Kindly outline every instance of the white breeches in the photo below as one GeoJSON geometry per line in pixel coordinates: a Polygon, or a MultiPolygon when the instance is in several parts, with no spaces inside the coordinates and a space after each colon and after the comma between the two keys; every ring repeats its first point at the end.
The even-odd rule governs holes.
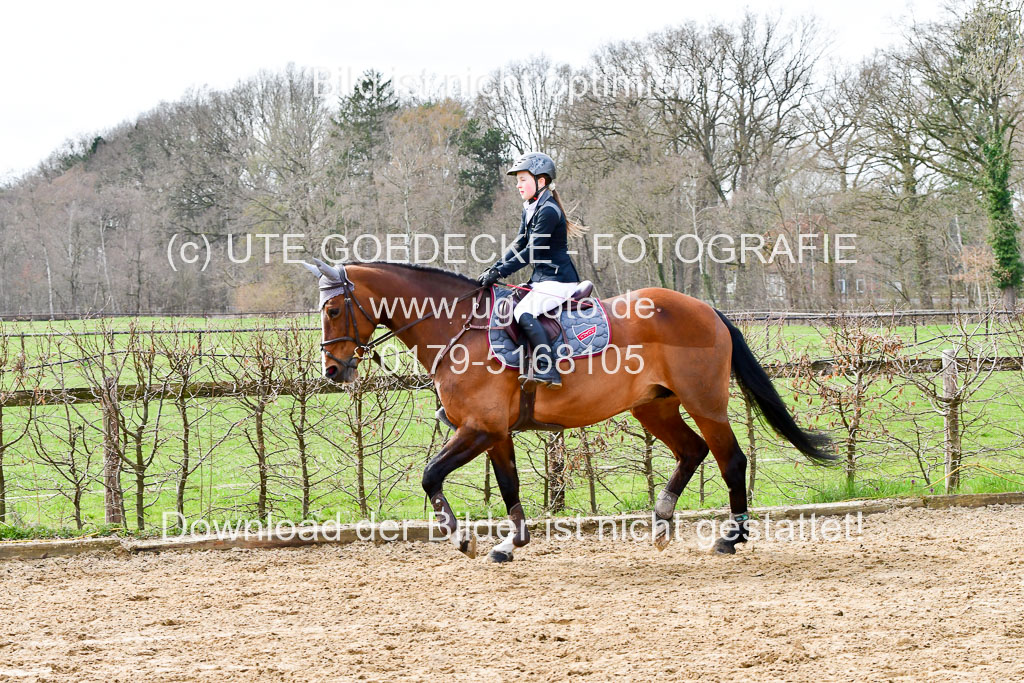
{"type": "Polygon", "coordinates": [[[541,281],[534,284],[532,288],[515,307],[513,313],[514,318],[518,321],[524,313],[529,313],[537,317],[555,308],[568,299],[579,285],[578,282],[541,281]]]}

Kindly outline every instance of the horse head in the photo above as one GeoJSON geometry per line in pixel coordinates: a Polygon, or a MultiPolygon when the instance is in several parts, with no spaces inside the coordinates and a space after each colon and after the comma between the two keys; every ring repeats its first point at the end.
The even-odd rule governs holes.
{"type": "Polygon", "coordinates": [[[301,262],[319,280],[319,308],[322,320],[323,336],[320,345],[323,352],[323,371],[325,377],[335,382],[348,383],[356,380],[356,367],[370,348],[367,343],[378,323],[367,311],[354,293],[356,286],[349,278],[344,265],[332,266],[314,257],[314,264],[301,262]]]}

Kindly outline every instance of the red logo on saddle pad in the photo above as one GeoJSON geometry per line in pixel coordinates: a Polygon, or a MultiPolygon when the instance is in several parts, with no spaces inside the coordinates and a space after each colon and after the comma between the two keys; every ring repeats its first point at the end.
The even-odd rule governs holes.
{"type": "Polygon", "coordinates": [[[576,338],[581,342],[588,338],[596,333],[597,327],[598,326],[594,325],[581,332],[576,334],[576,338]]]}

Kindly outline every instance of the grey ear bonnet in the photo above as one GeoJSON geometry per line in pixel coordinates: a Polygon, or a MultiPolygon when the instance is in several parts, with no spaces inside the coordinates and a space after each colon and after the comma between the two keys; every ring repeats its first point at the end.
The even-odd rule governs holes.
{"type": "Polygon", "coordinates": [[[318,259],[314,258],[315,265],[305,262],[301,262],[311,273],[319,278],[319,299],[318,310],[322,310],[328,301],[336,296],[352,292],[356,286],[348,280],[344,264],[334,267],[318,259]]]}

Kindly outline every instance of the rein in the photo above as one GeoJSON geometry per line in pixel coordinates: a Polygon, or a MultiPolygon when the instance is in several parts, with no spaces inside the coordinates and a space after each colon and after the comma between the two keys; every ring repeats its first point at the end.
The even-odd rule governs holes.
{"type": "MultiPolygon", "coordinates": [[[[374,349],[381,344],[408,329],[435,316],[435,309],[412,321],[365,342],[360,337],[355,316],[356,308],[375,328],[379,323],[373,320],[353,293],[355,286],[348,278],[344,265],[338,265],[337,269],[340,277],[321,286],[321,290],[330,290],[341,289],[341,294],[344,298],[347,319],[345,335],[322,341],[320,347],[323,353],[342,367],[354,369],[359,362],[370,352],[376,362],[380,363],[380,356],[374,349]],[[349,361],[343,361],[327,350],[328,345],[349,341],[357,344],[353,356],[349,361]]],[[[438,365],[463,335],[470,329],[489,329],[487,323],[481,326],[473,325],[473,316],[470,315],[458,333],[452,337],[435,359],[430,370],[431,376],[435,373],[438,365]]],[[[456,304],[489,290],[488,287],[479,286],[454,300],[456,304]]],[[[517,290],[532,291],[529,287],[503,283],[495,284],[517,290]]],[[[570,296],[570,301],[579,301],[570,296]]]]}
{"type": "MultiPolygon", "coordinates": [[[[416,325],[435,316],[435,309],[418,318],[376,338],[363,342],[360,337],[354,315],[354,309],[358,308],[365,318],[376,327],[379,323],[375,322],[352,292],[356,287],[347,277],[344,265],[339,265],[340,280],[329,283],[330,287],[320,287],[324,289],[341,287],[345,303],[347,319],[346,332],[351,328],[351,335],[345,335],[320,342],[321,351],[328,357],[344,367],[353,367],[369,353],[373,352],[373,358],[379,362],[379,355],[374,351],[375,347],[416,325]],[[354,356],[349,362],[342,361],[327,350],[327,346],[346,341],[350,341],[356,344],[354,356]]],[[[463,328],[449,343],[445,349],[439,356],[439,361],[462,334],[471,327],[472,316],[463,328]]],[[[476,295],[488,288],[480,286],[457,298],[456,304],[476,295]]]]}

